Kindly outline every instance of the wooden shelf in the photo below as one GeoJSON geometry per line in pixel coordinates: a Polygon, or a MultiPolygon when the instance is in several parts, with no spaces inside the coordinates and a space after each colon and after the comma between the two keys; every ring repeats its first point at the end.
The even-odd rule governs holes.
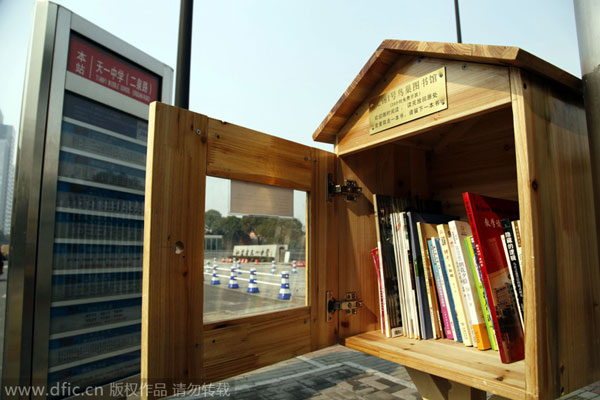
{"type": "Polygon", "coordinates": [[[464,384],[484,391],[511,398],[525,398],[526,394],[525,383],[525,360],[509,364],[502,364],[498,353],[492,350],[480,351],[449,340],[413,340],[402,337],[392,338],[387,338],[377,330],[350,337],[345,339],[345,345],[350,348],[398,363],[404,366],[464,384]]]}

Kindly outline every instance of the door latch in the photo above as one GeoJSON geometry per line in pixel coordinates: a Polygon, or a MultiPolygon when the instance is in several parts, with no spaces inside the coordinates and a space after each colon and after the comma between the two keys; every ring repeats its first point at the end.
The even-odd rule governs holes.
{"type": "Polygon", "coordinates": [[[347,201],[355,201],[357,198],[357,194],[362,193],[362,187],[359,187],[356,181],[350,180],[346,180],[344,185],[335,184],[332,174],[328,174],[328,199],[330,202],[333,201],[333,196],[339,194],[344,195],[347,201]]]}
{"type": "Polygon", "coordinates": [[[357,296],[355,292],[350,292],[346,293],[345,299],[341,301],[337,301],[333,296],[333,292],[327,290],[326,295],[326,309],[327,321],[331,321],[335,312],[339,310],[343,310],[347,315],[352,315],[357,314],[357,309],[362,307],[363,304],[361,300],[357,300],[357,296]]]}

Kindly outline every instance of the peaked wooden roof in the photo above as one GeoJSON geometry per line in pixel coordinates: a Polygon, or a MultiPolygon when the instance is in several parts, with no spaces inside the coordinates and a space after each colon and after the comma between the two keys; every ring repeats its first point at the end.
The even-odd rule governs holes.
{"type": "Polygon", "coordinates": [[[567,72],[517,47],[450,43],[395,40],[384,40],[314,133],[313,139],[321,142],[334,143],[336,134],[355,110],[364,100],[372,89],[399,57],[403,55],[428,57],[517,67],[530,71],[548,78],[577,91],[582,92],[581,80],[567,72]]]}

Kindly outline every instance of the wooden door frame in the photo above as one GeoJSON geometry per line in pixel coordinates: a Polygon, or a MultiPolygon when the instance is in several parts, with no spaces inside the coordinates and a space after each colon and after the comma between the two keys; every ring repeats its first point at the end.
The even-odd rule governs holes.
{"type": "Polygon", "coordinates": [[[337,297],[338,258],[334,203],[327,199],[327,174],[335,174],[335,154],[309,147],[160,103],[150,105],[148,141],[145,216],[142,314],[142,362],[141,371],[142,397],[150,398],[173,394],[179,388],[202,384],[246,372],[336,343],[338,318],[327,321],[324,292],[331,289],[337,297]],[[307,304],[303,307],[203,325],[204,237],[204,225],[205,185],[206,175],[280,186],[309,192],[307,223],[307,304]]]}

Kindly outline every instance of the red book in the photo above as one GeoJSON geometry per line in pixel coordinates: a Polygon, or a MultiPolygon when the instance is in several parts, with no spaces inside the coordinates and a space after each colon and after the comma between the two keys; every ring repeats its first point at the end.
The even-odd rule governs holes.
{"type": "Polygon", "coordinates": [[[469,193],[462,193],[477,252],[484,286],[486,291],[502,363],[508,363],[524,359],[524,337],[509,271],[500,236],[503,234],[501,218],[518,219],[519,215],[519,209],[518,202],[500,199],[469,193]]]}

